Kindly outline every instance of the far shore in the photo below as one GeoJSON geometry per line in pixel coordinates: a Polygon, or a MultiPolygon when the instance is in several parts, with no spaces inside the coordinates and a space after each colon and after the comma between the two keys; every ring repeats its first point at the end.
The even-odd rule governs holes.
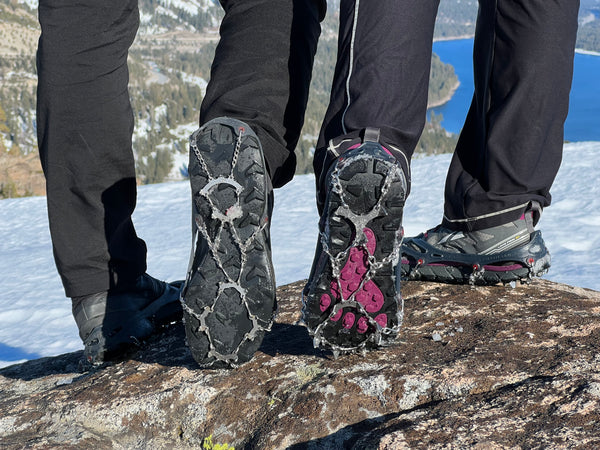
{"type": "MultiPolygon", "coordinates": [[[[433,42],[452,41],[457,40],[474,39],[474,34],[467,34],[465,35],[454,36],[448,37],[437,37],[433,39],[433,42]]],[[[576,53],[594,56],[600,56],[600,51],[595,51],[577,48],[575,50],[576,53]]]]}
{"type": "MultiPolygon", "coordinates": [[[[437,107],[441,106],[450,101],[459,87],[461,82],[458,79],[447,95],[433,103],[428,103],[427,108],[428,110],[437,107]]],[[[434,38],[433,42],[451,41],[458,40],[471,39],[475,36],[471,34],[466,34],[468,35],[463,35],[451,37],[440,37],[434,38]]]]}
{"type": "Polygon", "coordinates": [[[432,42],[450,41],[457,40],[472,39],[474,38],[474,34],[466,34],[468,35],[463,35],[448,37],[435,37],[432,42]]]}
{"type": "Polygon", "coordinates": [[[576,49],[575,52],[581,54],[589,55],[594,56],[600,56],[600,52],[586,50],[584,49],[576,49]]]}
{"type": "MultiPolygon", "coordinates": [[[[441,106],[450,101],[460,85],[460,81],[457,81],[447,95],[437,101],[427,105],[427,109],[430,109],[441,106]]],[[[465,35],[450,37],[442,37],[434,38],[434,42],[449,41],[469,39],[473,39],[474,35],[465,35]]],[[[574,50],[576,53],[581,54],[595,56],[600,56],[600,52],[587,50],[578,48],[574,50]]]]}
{"type": "Polygon", "coordinates": [[[460,81],[457,80],[447,95],[437,101],[427,105],[427,109],[429,109],[441,106],[450,101],[458,88],[460,85],[460,81]]]}

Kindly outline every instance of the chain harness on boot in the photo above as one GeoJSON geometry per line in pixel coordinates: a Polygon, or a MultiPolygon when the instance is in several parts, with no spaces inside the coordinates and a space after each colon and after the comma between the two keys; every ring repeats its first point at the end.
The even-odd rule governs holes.
{"type": "MultiPolygon", "coordinates": [[[[355,231],[355,235],[350,245],[344,250],[336,254],[330,249],[329,243],[331,239],[328,220],[319,234],[322,250],[328,257],[333,279],[337,280],[340,301],[334,305],[328,319],[322,322],[314,331],[314,344],[317,348],[323,343],[331,350],[336,358],[342,353],[359,350],[366,351],[367,341],[376,346],[384,345],[390,336],[395,336],[401,327],[403,316],[403,299],[398,295],[399,306],[398,315],[398,323],[392,328],[384,328],[370,316],[363,305],[356,298],[356,294],[360,292],[365,284],[372,280],[377,270],[388,264],[396,266],[400,259],[400,252],[402,240],[402,229],[398,230],[392,252],[387,256],[378,261],[375,256],[369,253],[367,249],[367,237],[363,231],[372,220],[386,214],[383,203],[393,182],[398,179],[402,180],[404,176],[400,167],[394,164],[389,165],[390,169],[386,176],[377,202],[369,212],[359,215],[353,212],[344,197],[344,190],[340,181],[340,171],[344,166],[344,161],[337,164],[330,175],[331,190],[338,195],[342,204],[337,209],[334,214],[351,222],[355,231]],[[369,325],[374,331],[368,339],[356,348],[343,347],[327,341],[323,334],[323,329],[329,322],[342,308],[355,308],[362,316],[367,318],[369,325]],[[368,257],[366,265],[367,270],[357,289],[345,298],[340,283],[340,274],[352,248],[362,249],[368,257]]],[[[352,159],[353,162],[363,157],[359,156],[352,159]]],[[[363,158],[368,159],[369,155],[363,158]]]]}
{"type": "Polygon", "coordinates": [[[221,282],[212,304],[205,306],[199,314],[182,301],[184,310],[200,322],[199,331],[207,336],[209,344],[209,350],[207,356],[234,366],[238,358],[238,352],[243,343],[248,340],[254,340],[260,332],[271,331],[272,321],[262,324],[259,318],[251,312],[246,290],[241,286],[241,277],[247,265],[247,254],[254,244],[257,237],[269,225],[266,219],[245,241],[241,238],[233,222],[242,216],[243,212],[240,203],[240,196],[244,189],[234,178],[234,171],[240,152],[245,129],[240,126],[231,164],[231,171],[228,176],[215,177],[211,175],[207,164],[197,146],[195,138],[190,139],[190,146],[203,170],[208,178],[208,182],[198,193],[207,200],[212,210],[212,218],[220,222],[214,241],[210,236],[204,222],[200,216],[195,217],[195,226],[193,240],[196,241],[198,230],[203,237],[218,268],[226,278],[227,282],[221,282]],[[214,312],[216,302],[226,289],[233,289],[238,292],[249,317],[252,322],[252,329],[247,333],[233,352],[229,354],[223,354],[217,351],[207,323],[207,317],[214,312]],[[227,226],[240,253],[241,257],[238,275],[235,279],[226,271],[218,251],[222,232],[227,226]],[[220,211],[211,198],[211,191],[220,185],[229,185],[235,189],[236,197],[236,202],[224,212],[220,211]]]}

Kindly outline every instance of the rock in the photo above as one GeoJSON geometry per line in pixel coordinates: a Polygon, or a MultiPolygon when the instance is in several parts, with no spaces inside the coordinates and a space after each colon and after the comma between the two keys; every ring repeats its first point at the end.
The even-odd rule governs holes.
{"type": "Polygon", "coordinates": [[[174,326],[133,355],[130,360],[107,365],[86,373],[76,372],[81,352],[32,361],[0,370],[0,448],[202,448],[202,443],[227,444],[237,449],[328,448],[386,449],[419,448],[600,448],[600,293],[539,280],[518,287],[475,287],[412,282],[404,283],[405,321],[396,345],[363,355],[343,355],[335,360],[330,353],[314,350],[304,327],[299,324],[303,281],[278,288],[280,312],[276,323],[253,360],[234,370],[198,370],[185,345],[182,326],[174,326]]]}

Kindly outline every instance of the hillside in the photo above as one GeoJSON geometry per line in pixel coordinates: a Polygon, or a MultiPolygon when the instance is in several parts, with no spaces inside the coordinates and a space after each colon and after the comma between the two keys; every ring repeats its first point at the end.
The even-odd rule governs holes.
{"type": "MultiPolygon", "coordinates": [[[[223,13],[216,0],[140,0],[141,22],[138,35],[130,54],[130,93],[136,121],[134,140],[138,178],[140,183],[152,183],[179,177],[179,163],[187,152],[187,138],[196,126],[199,108],[210,73],[210,65],[218,37],[218,26],[223,13]]],[[[36,16],[37,0],[0,0],[0,154],[10,154],[14,158],[36,152],[35,111],[35,54],[39,29],[36,16]]],[[[337,21],[337,0],[332,0],[319,45],[304,129],[298,148],[298,174],[312,171],[311,156],[327,104],[336,51],[337,21]]],[[[473,34],[477,0],[441,0],[435,36],[443,39],[473,34]]],[[[458,83],[452,67],[433,57],[429,98],[431,104],[439,104],[448,99],[458,83]]],[[[436,153],[452,151],[457,137],[442,130],[439,117],[429,122],[418,148],[419,152],[436,153]]],[[[43,193],[43,182],[31,184],[14,175],[4,176],[0,170],[0,197],[43,193]]],[[[600,34],[594,27],[600,22],[590,15],[598,6],[596,0],[585,0],[582,4],[582,28],[590,45],[595,45],[593,39],[600,34]]],[[[30,159],[20,164],[27,179],[40,177],[39,164],[30,159]]]]}
{"type": "Polygon", "coordinates": [[[439,6],[434,37],[437,39],[449,39],[464,36],[472,36],[475,31],[475,24],[477,16],[478,0],[441,0],[439,6]]]}
{"type": "Polygon", "coordinates": [[[577,47],[581,49],[589,51],[600,52],[600,0],[582,0],[580,8],[579,30],[578,35],[577,47]]]}
{"type": "MultiPolygon", "coordinates": [[[[450,39],[459,36],[470,36],[474,35],[478,4],[477,0],[441,0],[436,25],[435,37],[438,39],[450,39]]],[[[576,46],[579,49],[587,51],[600,52],[600,0],[580,0],[579,23],[579,27],[576,46]]]]}
{"type": "MultiPolygon", "coordinates": [[[[134,140],[138,178],[141,183],[154,183],[177,174],[177,168],[173,169],[173,156],[187,153],[187,138],[196,125],[199,107],[210,72],[210,66],[218,38],[218,26],[223,13],[218,3],[210,0],[141,0],[140,5],[141,24],[138,35],[130,54],[130,93],[136,121],[134,140]]],[[[0,77],[0,154],[25,155],[36,152],[35,113],[35,53],[39,31],[36,17],[35,0],[26,3],[13,0],[0,0],[0,17],[3,21],[0,27],[0,54],[2,58],[0,77]]],[[[328,16],[323,25],[323,31],[315,64],[311,95],[306,116],[306,122],[298,148],[299,161],[298,173],[312,171],[311,155],[328,100],[336,50],[337,23],[336,4],[332,2],[328,16]]],[[[436,104],[448,96],[457,82],[451,67],[445,65],[438,60],[434,60],[431,101],[436,104]]],[[[0,197],[43,194],[43,184],[37,183],[34,189],[17,174],[3,176],[0,171],[0,197]]],[[[447,152],[455,142],[434,122],[428,126],[429,132],[438,136],[437,143],[445,146],[447,152]]],[[[30,168],[26,178],[39,176],[39,165],[32,159],[24,163],[30,168]]]]}

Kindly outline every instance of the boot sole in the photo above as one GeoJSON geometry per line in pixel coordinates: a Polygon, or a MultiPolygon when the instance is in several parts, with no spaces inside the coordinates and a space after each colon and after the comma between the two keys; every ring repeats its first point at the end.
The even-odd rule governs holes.
{"type": "Polygon", "coordinates": [[[396,162],[379,144],[368,142],[338,158],[328,176],[328,191],[323,218],[320,225],[320,239],[311,277],[303,292],[303,319],[317,347],[328,348],[338,353],[386,345],[395,338],[402,322],[403,306],[396,269],[399,262],[402,237],[402,215],[406,190],[406,178],[396,162]]]}
{"type": "Polygon", "coordinates": [[[208,123],[192,135],[189,168],[192,190],[196,236],[195,251],[182,296],[185,329],[189,348],[194,358],[201,367],[233,367],[248,361],[259,347],[266,331],[270,329],[275,308],[275,282],[272,264],[268,230],[269,224],[269,205],[272,200],[264,158],[258,138],[246,124],[235,119],[219,118],[208,123]]]}

